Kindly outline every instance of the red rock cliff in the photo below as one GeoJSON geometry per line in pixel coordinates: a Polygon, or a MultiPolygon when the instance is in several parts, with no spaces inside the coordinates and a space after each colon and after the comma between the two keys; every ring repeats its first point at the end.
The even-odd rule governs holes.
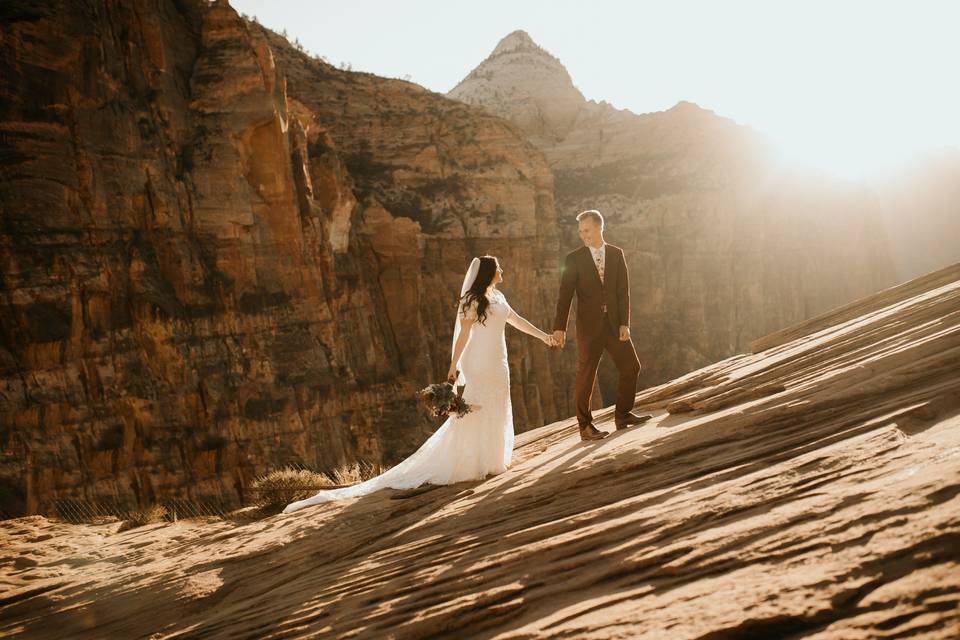
{"type": "MultiPolygon", "coordinates": [[[[359,458],[392,463],[410,452],[430,430],[411,400],[416,389],[444,373],[448,359],[455,298],[469,256],[489,251],[501,256],[506,270],[505,291],[517,310],[543,325],[558,272],[552,177],[543,159],[510,125],[410,84],[339,71],[301,55],[276,37],[242,20],[226,3],[146,0],[130,3],[5,3],[0,34],[0,292],[4,311],[0,317],[0,508],[9,513],[36,512],[52,497],[115,498],[145,502],[165,497],[216,497],[231,503],[243,498],[249,479],[273,465],[296,462],[327,469],[359,458]]],[[[572,413],[553,376],[569,375],[570,362],[515,334],[510,339],[515,415],[519,430],[572,413]]]]}

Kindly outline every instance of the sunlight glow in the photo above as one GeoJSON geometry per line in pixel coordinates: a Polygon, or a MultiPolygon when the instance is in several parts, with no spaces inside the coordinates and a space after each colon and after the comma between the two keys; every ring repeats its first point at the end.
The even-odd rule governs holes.
{"type": "Polygon", "coordinates": [[[824,171],[851,180],[868,179],[895,172],[914,160],[917,155],[942,145],[936,123],[928,121],[925,131],[924,127],[894,129],[889,123],[875,122],[873,118],[851,114],[846,117],[839,115],[819,119],[808,116],[783,125],[767,134],[780,151],[780,161],[785,165],[824,171]]]}

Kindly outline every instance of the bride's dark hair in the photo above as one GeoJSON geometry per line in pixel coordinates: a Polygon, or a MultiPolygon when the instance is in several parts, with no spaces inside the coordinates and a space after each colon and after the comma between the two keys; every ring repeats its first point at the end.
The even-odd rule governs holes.
{"type": "Polygon", "coordinates": [[[489,301],[486,296],[487,289],[493,280],[499,266],[496,257],[487,255],[480,257],[477,275],[467,292],[462,296],[463,308],[467,308],[476,301],[477,307],[477,320],[480,324],[484,324],[486,318],[489,301]]]}

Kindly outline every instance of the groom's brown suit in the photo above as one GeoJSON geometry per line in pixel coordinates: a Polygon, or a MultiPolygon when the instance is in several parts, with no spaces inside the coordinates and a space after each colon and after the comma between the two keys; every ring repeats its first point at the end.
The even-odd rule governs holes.
{"type": "Polygon", "coordinates": [[[619,341],[619,327],[630,325],[629,277],[622,249],[613,245],[605,244],[604,279],[602,283],[589,247],[584,246],[568,254],[563,269],[554,325],[554,331],[566,331],[571,303],[574,293],[578,296],[576,337],[578,353],[578,368],[575,390],[577,420],[582,427],[593,422],[590,404],[600,359],[604,350],[609,352],[620,374],[616,402],[616,417],[626,416],[633,407],[640,365],[632,340],[619,341]]]}

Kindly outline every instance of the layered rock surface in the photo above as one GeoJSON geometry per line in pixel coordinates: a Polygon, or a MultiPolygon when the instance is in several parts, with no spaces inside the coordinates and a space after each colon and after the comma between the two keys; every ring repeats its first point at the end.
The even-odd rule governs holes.
{"type": "MultiPolygon", "coordinates": [[[[874,195],[860,187],[818,176],[803,175],[778,168],[772,148],[757,132],[687,101],[666,111],[641,115],[584,99],[559,61],[536,45],[524,31],[511,34],[448,95],[513,121],[545,154],[555,177],[558,222],[564,251],[577,247],[574,214],[585,209],[599,209],[608,219],[607,241],[624,248],[631,274],[633,334],[642,363],[641,387],[656,384],[741,350],[753,339],[894,283],[896,278],[874,195]]],[[[616,373],[609,367],[600,369],[607,398],[611,403],[616,373]]]]}
{"type": "MultiPolygon", "coordinates": [[[[0,635],[29,637],[276,638],[322,637],[485,638],[736,638],[801,637],[832,639],[892,637],[955,638],[960,627],[960,358],[960,264],[765,337],[749,353],[737,355],[640,394],[637,401],[655,414],[654,421],[587,446],[579,442],[573,421],[563,421],[520,435],[512,469],[487,481],[403,492],[389,491],[248,524],[177,522],[118,533],[116,524],[72,527],[36,516],[0,523],[4,591],[0,606],[0,635]]],[[[600,427],[612,426],[608,409],[600,427]]]]}
{"type": "MultiPolygon", "coordinates": [[[[144,0],[131,3],[4,3],[0,33],[0,297],[0,515],[37,513],[52,499],[65,497],[145,503],[175,496],[238,503],[254,475],[293,462],[325,470],[360,459],[390,464],[412,452],[434,425],[415,411],[415,390],[445,374],[460,279],[472,255],[496,250],[508,271],[504,289],[516,309],[542,325],[550,311],[542,293],[556,285],[557,252],[552,176],[541,156],[510,124],[410,84],[337,70],[297,52],[285,41],[242,19],[224,2],[144,0]]],[[[564,388],[571,358],[510,336],[516,427],[538,426],[571,413],[567,394],[537,391],[564,388]]]]}

